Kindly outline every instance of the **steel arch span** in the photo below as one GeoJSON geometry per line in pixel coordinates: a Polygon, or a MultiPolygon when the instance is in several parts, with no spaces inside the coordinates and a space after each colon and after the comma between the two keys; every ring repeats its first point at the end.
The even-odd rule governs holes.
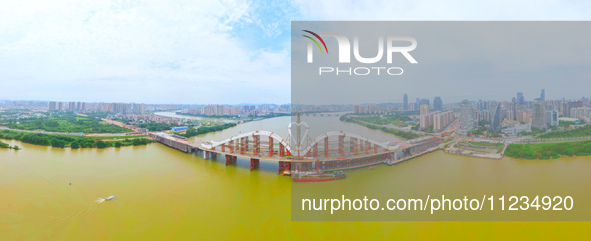
{"type": "Polygon", "coordinates": [[[277,134],[273,132],[267,131],[253,131],[251,132],[243,133],[221,141],[217,142],[212,140],[211,143],[212,144],[204,143],[201,144],[203,148],[208,149],[213,149],[219,146],[226,145],[235,141],[239,141],[243,138],[258,136],[259,137],[266,137],[271,138],[284,147],[288,152],[292,153],[292,150],[288,142],[283,138],[277,134]]]}
{"type": "Polygon", "coordinates": [[[357,134],[343,131],[330,131],[322,134],[317,137],[311,141],[305,149],[298,154],[301,156],[307,156],[313,149],[316,145],[320,143],[326,139],[331,137],[344,138],[353,138],[358,141],[366,142],[371,144],[382,148],[386,151],[396,149],[400,147],[399,143],[379,142],[357,134]]]}

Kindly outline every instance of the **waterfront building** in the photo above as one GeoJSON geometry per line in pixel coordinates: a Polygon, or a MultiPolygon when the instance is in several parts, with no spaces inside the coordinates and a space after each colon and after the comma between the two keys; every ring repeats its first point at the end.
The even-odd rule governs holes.
{"type": "Polygon", "coordinates": [[[460,128],[465,131],[469,131],[473,130],[476,126],[476,124],[474,116],[474,112],[472,104],[468,100],[464,100],[461,102],[460,117],[460,128]]]}
{"type": "Polygon", "coordinates": [[[502,114],[501,109],[501,103],[497,103],[492,105],[491,113],[490,124],[491,132],[496,133],[500,132],[501,120],[502,120],[501,115],[502,114]]]}

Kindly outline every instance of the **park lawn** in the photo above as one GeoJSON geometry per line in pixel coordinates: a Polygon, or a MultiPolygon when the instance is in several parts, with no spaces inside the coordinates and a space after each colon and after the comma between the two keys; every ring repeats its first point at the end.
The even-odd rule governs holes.
{"type": "Polygon", "coordinates": [[[579,141],[575,142],[550,143],[538,144],[510,144],[505,152],[506,156],[523,159],[555,159],[564,156],[587,156],[591,155],[591,141],[579,141]]]}
{"type": "Polygon", "coordinates": [[[36,118],[31,118],[19,120],[19,124],[12,123],[8,125],[11,129],[34,130],[40,130],[49,132],[90,133],[123,133],[132,132],[133,130],[115,125],[106,122],[102,122],[99,118],[93,117],[82,117],[71,114],[61,114],[50,117],[36,118]]]}
{"type": "Polygon", "coordinates": [[[501,143],[495,143],[479,142],[470,142],[470,144],[477,146],[487,147],[494,148],[499,148],[503,146],[503,144],[501,143]]]}

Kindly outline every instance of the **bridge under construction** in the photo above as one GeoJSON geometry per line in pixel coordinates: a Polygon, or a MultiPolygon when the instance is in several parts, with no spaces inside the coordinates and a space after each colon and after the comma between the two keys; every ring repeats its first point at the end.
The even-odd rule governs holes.
{"type": "Polygon", "coordinates": [[[300,122],[298,117],[298,122],[292,122],[288,128],[290,134],[285,139],[273,132],[267,131],[254,131],[237,135],[224,140],[207,142],[201,141],[192,142],[179,135],[163,133],[149,133],[152,138],[165,145],[187,153],[199,153],[206,159],[224,157],[227,165],[235,164],[238,158],[250,160],[250,169],[252,170],[258,167],[261,160],[278,163],[278,174],[284,173],[312,171],[320,172],[325,171],[343,170],[359,168],[408,158],[440,144],[442,138],[435,136],[428,136],[403,142],[380,142],[352,133],[341,131],[332,131],[324,133],[312,140],[307,134],[309,126],[304,122],[300,122]],[[292,127],[296,128],[296,134],[292,136],[292,127]]]}

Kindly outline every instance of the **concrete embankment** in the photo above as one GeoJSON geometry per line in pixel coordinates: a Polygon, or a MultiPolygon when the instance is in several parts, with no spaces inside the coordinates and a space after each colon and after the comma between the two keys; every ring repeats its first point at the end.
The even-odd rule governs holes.
{"type": "Polygon", "coordinates": [[[447,153],[466,156],[482,158],[493,159],[501,159],[503,156],[508,144],[504,144],[503,148],[502,149],[499,153],[488,153],[482,152],[463,149],[457,148],[456,145],[458,144],[455,144],[444,150],[447,153]]]}

